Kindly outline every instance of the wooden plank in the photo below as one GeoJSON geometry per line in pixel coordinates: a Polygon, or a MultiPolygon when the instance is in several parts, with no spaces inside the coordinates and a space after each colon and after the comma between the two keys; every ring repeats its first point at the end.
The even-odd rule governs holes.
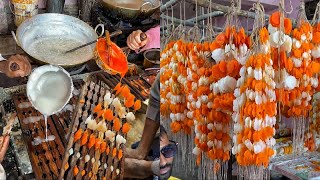
{"type": "Polygon", "coordinates": [[[0,54],[5,57],[8,56],[18,54],[24,54],[24,52],[16,43],[14,39],[11,35],[1,35],[0,38],[0,54]]]}
{"type": "Polygon", "coordinates": [[[47,10],[47,13],[58,13],[62,14],[64,12],[64,8],[65,0],[47,0],[46,6],[47,10]]]}
{"type": "Polygon", "coordinates": [[[80,3],[80,19],[81,19],[86,22],[90,22],[91,20],[91,14],[93,5],[95,4],[96,0],[81,0],[80,3]]]}

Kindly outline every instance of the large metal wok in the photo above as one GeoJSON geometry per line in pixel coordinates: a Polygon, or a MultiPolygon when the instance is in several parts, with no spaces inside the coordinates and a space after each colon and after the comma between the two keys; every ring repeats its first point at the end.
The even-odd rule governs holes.
{"type": "Polygon", "coordinates": [[[130,21],[137,20],[142,20],[147,18],[151,16],[160,6],[160,0],[101,0],[102,5],[114,16],[121,19],[130,21]]]}
{"type": "MultiPolygon", "coordinates": [[[[64,52],[89,42],[96,40],[98,37],[95,30],[87,24],[79,19],[71,16],[61,14],[49,13],[45,14],[40,14],[24,21],[17,29],[16,35],[13,33],[17,44],[29,55],[43,64],[48,64],[57,65],[65,67],[73,67],[82,64],[86,62],[94,57],[95,44],[90,45],[71,53],[66,53],[64,52]]],[[[98,25],[96,29],[101,26],[103,33],[104,31],[103,25],[98,25]]]]}

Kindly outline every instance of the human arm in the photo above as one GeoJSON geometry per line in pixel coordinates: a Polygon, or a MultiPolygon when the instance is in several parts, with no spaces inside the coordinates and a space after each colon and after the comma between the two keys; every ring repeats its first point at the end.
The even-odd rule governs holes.
{"type": "Polygon", "coordinates": [[[152,28],[145,32],[145,33],[147,36],[148,37],[144,40],[142,42],[140,36],[143,32],[141,30],[133,31],[129,36],[127,39],[127,43],[128,47],[132,50],[134,50],[138,53],[148,49],[156,48],[160,48],[160,26],[155,26],[157,27],[152,28]],[[140,50],[138,49],[143,48],[140,50]]]}
{"type": "Polygon", "coordinates": [[[137,160],[139,159],[126,158],[125,161],[124,169],[125,169],[124,173],[124,177],[127,178],[136,178],[141,179],[149,177],[153,175],[159,175],[159,160],[155,161],[137,160]]]}
{"type": "Polygon", "coordinates": [[[154,83],[152,86],[150,95],[149,99],[149,103],[147,109],[146,115],[146,119],[142,136],[141,140],[137,149],[126,149],[125,152],[125,156],[127,157],[139,159],[144,159],[147,155],[151,147],[151,145],[158,129],[159,129],[160,123],[160,74],[158,74],[154,83]]]}
{"type": "Polygon", "coordinates": [[[3,161],[8,148],[9,144],[10,137],[8,136],[1,136],[0,139],[0,147],[1,145],[0,150],[0,163],[2,163],[2,161],[3,161]]]}

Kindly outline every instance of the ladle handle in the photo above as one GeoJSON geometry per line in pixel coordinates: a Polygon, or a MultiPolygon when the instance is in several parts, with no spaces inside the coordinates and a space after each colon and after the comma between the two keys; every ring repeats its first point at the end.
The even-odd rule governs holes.
{"type": "Polygon", "coordinates": [[[11,31],[11,33],[17,45],[21,47],[21,46],[18,40],[14,31],[11,31]]]}
{"type": "Polygon", "coordinates": [[[143,41],[147,39],[147,36],[143,31],[140,35],[140,40],[143,41]]]}

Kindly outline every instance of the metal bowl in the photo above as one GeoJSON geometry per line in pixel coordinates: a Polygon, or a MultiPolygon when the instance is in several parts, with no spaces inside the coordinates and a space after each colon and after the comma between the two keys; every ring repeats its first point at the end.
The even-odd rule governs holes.
{"type": "Polygon", "coordinates": [[[160,49],[149,49],[144,52],[144,60],[143,67],[147,69],[148,68],[149,68],[160,65],[160,49]]]}
{"type": "Polygon", "coordinates": [[[74,89],[72,80],[69,74],[66,70],[59,66],[49,65],[44,65],[33,70],[33,71],[29,77],[27,85],[27,94],[28,98],[33,106],[41,113],[48,116],[56,113],[62,110],[69,101],[72,96],[73,89],[74,89]]]}
{"type": "MultiPolygon", "coordinates": [[[[93,28],[79,19],[71,16],[61,14],[49,13],[40,14],[26,20],[18,27],[16,35],[13,33],[17,44],[28,54],[40,62],[47,64],[57,65],[65,67],[73,66],[81,64],[93,58],[94,54],[95,44],[93,44],[71,53],[65,54],[65,51],[69,50],[89,42],[96,40],[98,36],[93,28]]],[[[101,25],[97,25],[100,27],[105,28],[101,25]]]]}
{"type": "Polygon", "coordinates": [[[122,20],[131,21],[137,19],[141,21],[151,16],[160,6],[160,1],[158,0],[138,0],[134,1],[130,0],[101,0],[101,2],[104,8],[108,11],[110,15],[114,17],[119,18],[122,20]]]}

